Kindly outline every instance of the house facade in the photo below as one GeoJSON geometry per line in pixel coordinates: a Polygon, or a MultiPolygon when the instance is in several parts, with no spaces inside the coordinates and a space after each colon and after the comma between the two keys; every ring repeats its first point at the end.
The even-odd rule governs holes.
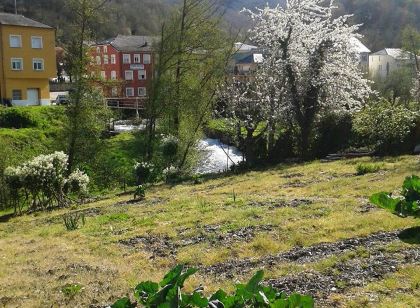
{"type": "Polygon", "coordinates": [[[350,44],[357,57],[359,67],[364,73],[368,73],[369,71],[369,56],[371,52],[360,40],[354,37],[353,36],[350,40],[350,44]]]}
{"type": "Polygon", "coordinates": [[[46,105],[50,104],[50,100],[49,79],[55,77],[56,73],[55,40],[55,29],[43,24],[20,15],[0,13],[0,101],[4,102],[7,101],[16,106],[39,105],[46,105]]]}
{"type": "Polygon", "coordinates": [[[234,44],[235,52],[232,57],[230,63],[229,67],[230,73],[236,80],[243,81],[249,80],[253,75],[259,64],[263,63],[263,51],[256,46],[251,45],[238,42],[234,44]]]}
{"type": "Polygon", "coordinates": [[[128,36],[118,35],[117,37],[97,43],[91,46],[91,51],[93,66],[100,77],[109,84],[104,89],[105,95],[109,98],[134,98],[143,99],[147,98],[148,88],[153,77],[154,67],[154,58],[152,46],[153,42],[153,37],[143,36],[128,36]]]}
{"type": "Polygon", "coordinates": [[[408,67],[413,64],[413,60],[409,53],[405,52],[401,49],[391,48],[386,48],[374,53],[369,56],[369,74],[372,79],[383,79],[389,76],[392,72],[403,68],[408,67]]]}

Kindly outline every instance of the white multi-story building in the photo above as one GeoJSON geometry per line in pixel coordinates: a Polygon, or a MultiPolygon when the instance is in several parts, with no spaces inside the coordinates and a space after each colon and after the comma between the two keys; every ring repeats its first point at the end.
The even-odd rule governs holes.
{"type": "Polygon", "coordinates": [[[410,67],[413,63],[413,58],[409,53],[402,50],[403,49],[389,48],[384,49],[374,53],[369,56],[369,73],[371,78],[376,79],[383,79],[387,77],[394,71],[401,69],[405,67],[410,67]]]}

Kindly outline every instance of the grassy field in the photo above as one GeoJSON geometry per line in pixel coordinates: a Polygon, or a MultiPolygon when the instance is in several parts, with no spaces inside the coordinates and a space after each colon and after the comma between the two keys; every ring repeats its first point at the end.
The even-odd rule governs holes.
{"type": "Polygon", "coordinates": [[[144,280],[159,280],[167,270],[179,262],[201,269],[188,283],[188,289],[203,283],[207,293],[222,287],[231,290],[235,282],[247,280],[257,269],[265,269],[267,283],[289,291],[297,291],[313,295],[320,307],[336,306],[351,307],[420,307],[420,246],[418,241],[400,240],[399,231],[418,226],[419,222],[413,219],[402,219],[370,206],[367,199],[373,192],[398,190],[405,176],[420,173],[419,157],[405,156],[374,161],[381,166],[379,171],[361,176],[356,176],[356,166],[361,162],[369,162],[374,159],[359,159],[328,163],[315,162],[298,165],[283,165],[267,170],[207,180],[200,184],[187,183],[175,186],[159,185],[149,190],[145,200],[131,203],[131,195],[114,197],[74,208],[7,219],[4,215],[0,223],[0,306],[11,307],[102,307],[111,303],[117,298],[131,293],[137,282],[144,280]],[[85,226],[75,231],[66,231],[61,216],[68,211],[84,211],[87,217],[85,226]]]}

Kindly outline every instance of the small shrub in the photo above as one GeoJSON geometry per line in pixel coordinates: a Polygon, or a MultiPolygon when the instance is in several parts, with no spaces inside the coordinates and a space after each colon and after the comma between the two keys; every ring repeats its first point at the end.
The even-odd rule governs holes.
{"type": "Polygon", "coordinates": [[[406,178],[403,184],[402,188],[401,195],[396,197],[392,197],[392,193],[382,192],[375,194],[370,197],[370,202],[375,205],[389,211],[395,215],[402,217],[412,216],[420,219],[420,177],[413,175],[406,178]]]}
{"type": "Polygon", "coordinates": [[[356,171],[357,175],[364,175],[370,173],[374,173],[378,172],[381,168],[380,165],[376,164],[368,163],[359,163],[356,167],[356,171]]]}
{"type": "Polygon", "coordinates": [[[164,170],[163,169],[163,174],[165,177],[165,182],[168,183],[176,183],[181,181],[182,177],[181,171],[177,168],[173,166],[171,166],[164,170]]]}
{"type": "Polygon", "coordinates": [[[62,293],[66,296],[72,298],[76,295],[82,290],[82,286],[78,284],[68,284],[61,288],[62,293]]]}
{"type": "MultiPolygon", "coordinates": [[[[227,308],[240,307],[261,307],[310,308],[314,307],[314,300],[309,296],[304,296],[297,294],[293,294],[289,296],[269,286],[264,286],[261,284],[263,277],[263,271],[258,271],[250,280],[247,284],[237,284],[234,295],[229,295],[221,289],[208,298],[203,295],[203,288],[199,287],[191,293],[187,293],[183,292],[184,282],[198,270],[193,268],[185,269],[183,265],[178,265],[166,274],[162,281],[159,283],[148,281],[142,282],[135,287],[134,294],[135,299],[145,307],[223,307],[227,308]]],[[[129,308],[136,307],[137,303],[132,303],[128,297],[117,300],[111,307],[114,308],[129,308]]]]}
{"type": "Polygon", "coordinates": [[[418,117],[418,113],[411,110],[403,105],[393,104],[384,100],[384,101],[371,103],[365,106],[363,110],[356,114],[354,121],[354,128],[360,139],[367,143],[366,145],[374,147],[379,154],[396,154],[402,152],[407,146],[407,139],[415,125],[416,118],[418,117]]]}
{"type": "Polygon", "coordinates": [[[178,153],[179,143],[178,139],[172,136],[168,136],[164,138],[163,137],[161,148],[162,146],[162,154],[166,164],[167,165],[173,164],[176,159],[177,153],[178,153]]]}
{"type": "Polygon", "coordinates": [[[38,125],[34,117],[27,109],[19,108],[6,108],[0,112],[0,127],[5,128],[17,128],[15,129],[34,127],[38,125]]]}
{"type": "Polygon", "coordinates": [[[64,224],[66,228],[68,231],[72,231],[77,229],[80,227],[80,223],[81,225],[85,225],[85,216],[84,214],[79,212],[74,212],[76,213],[69,213],[64,215],[63,218],[64,224]]]}
{"type": "Polygon", "coordinates": [[[203,181],[200,175],[194,174],[192,177],[192,178],[194,185],[202,184],[203,182],[203,181]]]}
{"type": "Polygon", "coordinates": [[[136,187],[134,194],[134,199],[141,199],[145,198],[145,189],[144,185],[140,185],[136,187]]]}
{"type": "Polygon", "coordinates": [[[159,175],[159,171],[158,170],[154,164],[149,162],[137,162],[134,166],[134,170],[136,178],[137,185],[142,185],[148,183],[152,183],[156,181],[159,175]]]}

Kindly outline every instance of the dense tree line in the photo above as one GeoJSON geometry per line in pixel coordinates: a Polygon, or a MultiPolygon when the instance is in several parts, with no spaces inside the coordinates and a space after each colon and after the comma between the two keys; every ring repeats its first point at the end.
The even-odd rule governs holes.
{"type": "MultiPolygon", "coordinates": [[[[345,14],[355,14],[351,21],[355,24],[363,24],[360,31],[366,37],[362,40],[374,51],[387,47],[401,47],[401,31],[408,25],[420,29],[420,0],[343,0],[336,3],[340,8],[336,11],[337,16],[345,14]]],[[[110,37],[118,33],[129,34],[159,34],[161,23],[174,3],[179,3],[179,0],[109,0],[107,7],[95,28],[98,38],[110,37]]],[[[65,41],[68,39],[68,21],[71,17],[71,11],[65,0],[18,0],[18,11],[26,16],[34,18],[57,28],[58,38],[65,41]]],[[[272,0],[219,0],[225,10],[226,20],[236,28],[244,29],[249,27],[249,21],[245,15],[238,13],[244,7],[251,9],[263,6],[267,3],[272,6],[277,3],[284,4],[285,0],[278,1],[272,0]]],[[[0,11],[14,12],[13,0],[8,0],[0,2],[0,11]]]]}

